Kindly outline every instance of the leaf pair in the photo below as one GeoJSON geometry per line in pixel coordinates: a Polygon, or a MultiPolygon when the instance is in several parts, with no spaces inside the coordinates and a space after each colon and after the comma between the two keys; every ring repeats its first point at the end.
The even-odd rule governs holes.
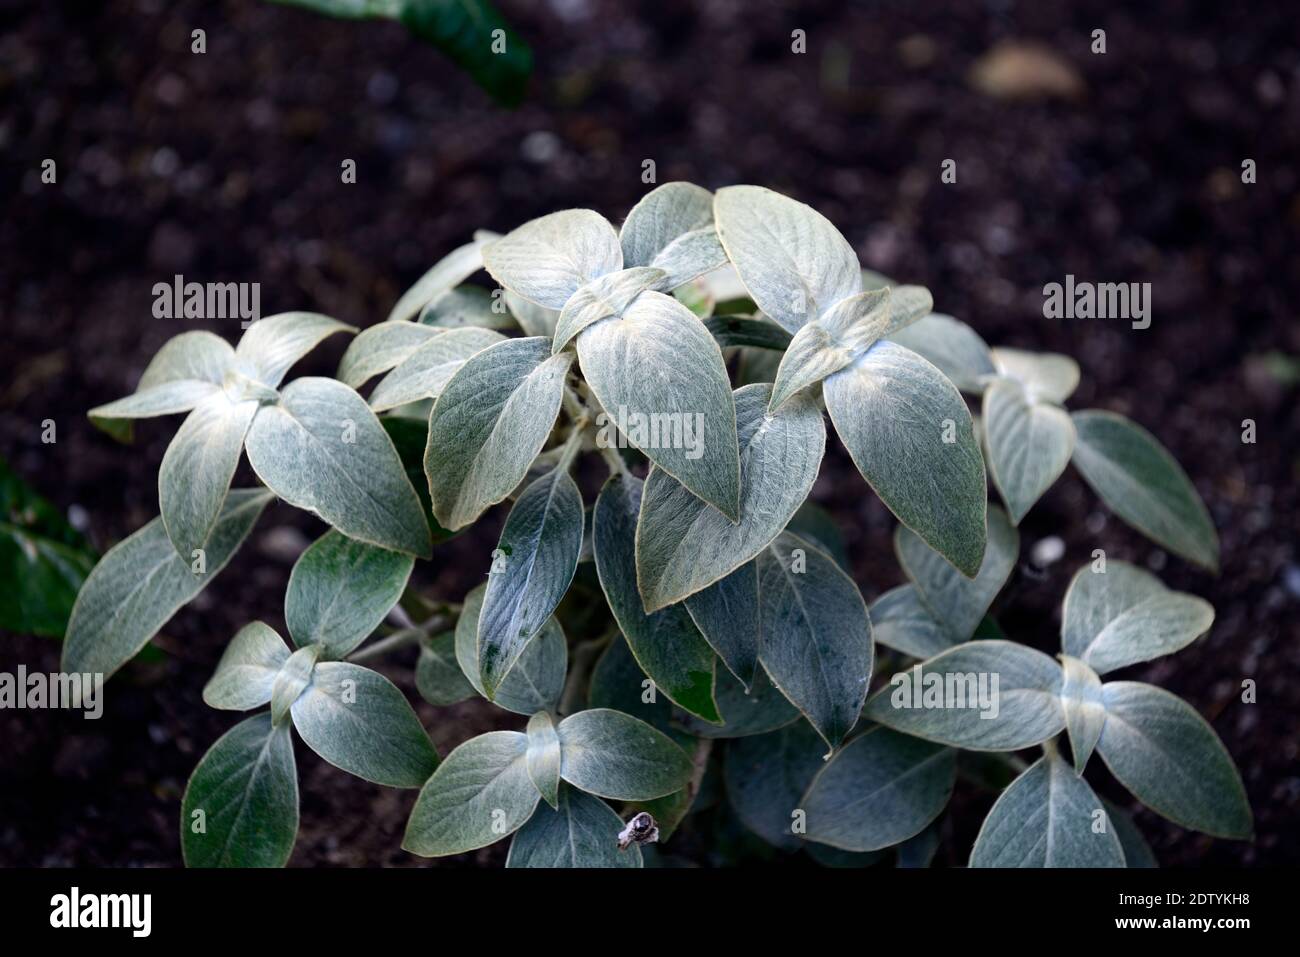
{"type": "Polygon", "coordinates": [[[967,575],[975,576],[983,553],[986,498],[984,468],[968,411],[956,389],[939,370],[912,351],[885,339],[930,312],[930,293],[918,287],[863,290],[863,279],[854,250],[828,220],[806,205],[758,187],[740,186],[720,190],[714,203],[720,239],[756,305],[794,336],[776,373],[771,405],[774,409],[800,390],[823,381],[823,394],[832,422],[860,472],[892,512],[967,575]]]}
{"type": "Polygon", "coordinates": [[[524,827],[510,853],[518,866],[600,866],[619,861],[607,849],[615,846],[621,822],[613,812],[603,813],[581,792],[613,800],[644,801],[671,793],[684,786],[692,772],[689,757],[662,733],[634,717],[607,709],[592,709],[569,716],[556,725],[544,711],[530,719],[527,732],[494,731],[465,742],[450,753],[422,789],[408,823],[403,848],[422,856],[447,856],[486,846],[524,827]],[[537,808],[544,795],[555,811],[537,808]],[[567,838],[573,838],[573,846],[564,853],[567,838]]]}
{"type": "Polygon", "coordinates": [[[576,337],[578,359],[588,385],[608,416],[624,425],[631,420],[669,423],[679,430],[701,423],[693,443],[652,441],[620,425],[626,437],[658,466],[735,521],[738,513],[739,482],[734,405],[723,359],[717,344],[690,310],[664,292],[726,262],[712,223],[712,196],[704,189],[685,183],[669,183],[654,190],[632,209],[619,234],[601,215],[589,210],[567,210],[531,221],[489,245],[483,254],[487,270],[509,291],[543,307],[561,310],[551,348],[557,355],[576,337]]]}
{"type": "Polygon", "coordinates": [[[315,513],[353,538],[419,555],[429,555],[429,540],[419,501],[404,474],[393,444],[365,402],[349,387],[330,379],[303,378],[277,390],[288,368],[330,334],[352,329],[327,317],[306,313],[289,313],[257,321],[234,349],[210,333],[185,333],[170,341],[149,364],[136,394],[90,412],[98,423],[192,410],[166,452],[159,473],[160,512],[166,532],[179,555],[192,559],[203,550],[217,521],[242,450],[261,479],[282,499],[315,513]]]}

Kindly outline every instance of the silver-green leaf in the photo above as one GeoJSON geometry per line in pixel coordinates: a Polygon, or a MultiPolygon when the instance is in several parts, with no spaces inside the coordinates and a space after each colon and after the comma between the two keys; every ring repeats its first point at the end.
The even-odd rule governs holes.
{"type": "Polygon", "coordinates": [[[532,815],[541,798],[526,769],[527,735],[513,731],[494,731],[466,741],[450,753],[424,785],[409,818],[402,846],[405,850],[424,857],[437,857],[458,854],[492,844],[519,829],[532,815]]]}
{"type": "Polygon", "coordinates": [[[1013,523],[1017,525],[1068,465],[1075,444],[1075,429],[1068,413],[1054,405],[1033,399],[1023,386],[1009,379],[996,379],[989,384],[983,395],[982,418],[990,475],[1008,508],[1013,523]]]}
{"type": "Polygon", "coordinates": [[[294,726],[309,747],[331,764],[368,781],[397,788],[421,787],[439,763],[432,743],[407,699],[391,681],[374,671],[348,662],[320,662],[313,669],[310,682],[290,708],[294,726]]]}
{"type": "Polygon", "coordinates": [[[872,634],[866,606],[853,580],[828,556],[789,533],[782,533],[758,559],[761,628],[760,635],[760,659],[771,680],[807,718],[833,751],[840,745],[856,722],[866,694],[873,664],[872,634]]]}
{"type": "Polygon", "coordinates": [[[540,711],[530,717],[527,727],[528,745],[526,761],[529,776],[541,795],[552,808],[559,808],[561,753],[560,741],[553,722],[548,712],[540,711]]]}
{"type": "Polygon", "coordinates": [[[980,751],[1013,751],[1039,744],[1062,731],[1066,723],[1060,697],[1063,678],[1059,664],[1043,653],[1005,639],[963,643],[891,677],[890,682],[867,700],[862,716],[908,734],[946,745],[980,751]]]}
{"type": "Polygon", "coordinates": [[[232,639],[222,656],[212,677],[202,691],[203,701],[212,708],[230,710],[250,710],[270,702],[273,688],[277,675],[290,656],[290,652],[283,639],[274,629],[262,622],[256,621],[241,628],[232,639]]]}
{"type": "Polygon", "coordinates": [[[578,334],[591,325],[604,319],[622,316],[628,307],[643,291],[661,286],[667,274],[661,270],[648,267],[633,267],[598,277],[584,284],[570,297],[561,311],[555,326],[552,351],[557,354],[578,334]]]}
{"type": "Polygon", "coordinates": [[[70,672],[102,672],[106,678],[136,655],[181,606],[189,602],[218,574],[245,539],[272,496],[263,489],[237,489],[230,492],[205,549],[203,571],[194,571],[191,561],[178,556],[159,518],[154,520],[115,546],[99,561],[82,586],[72,610],[63,650],[61,669],[70,672]]]}
{"type": "Polygon", "coordinates": [[[538,337],[504,340],[472,356],[447,382],[432,411],[425,464],[435,515],[441,524],[453,532],[473,522],[490,506],[503,500],[517,487],[544,444],[556,420],[571,358],[568,354],[552,356],[548,339],[538,337]]]}
{"type": "Polygon", "coordinates": [[[1076,390],[1080,377],[1079,365],[1069,356],[1051,353],[1037,353],[1005,348],[995,348],[991,353],[999,374],[1020,384],[1031,402],[1063,403],[1076,390]]]}
{"type": "Polygon", "coordinates": [[[800,720],[776,731],[730,742],[725,752],[724,779],[728,801],[743,823],[770,844],[785,850],[798,850],[805,841],[795,830],[796,821],[800,819],[801,800],[811,781],[824,764],[824,745],[816,731],[806,721],[800,720]]]}
{"type": "Polygon", "coordinates": [[[759,628],[757,565],[751,560],[711,585],[685,599],[686,608],[697,628],[728,669],[748,690],[753,682],[758,664],[758,642],[759,628]]]}
{"type": "Polygon", "coordinates": [[[483,350],[505,340],[500,333],[484,328],[467,327],[445,331],[420,345],[401,360],[375,387],[369,398],[370,407],[377,412],[386,411],[409,403],[439,396],[454,374],[472,357],[483,350]]]}
{"type": "Polygon", "coordinates": [[[538,635],[566,593],[576,571],[583,534],[583,502],[577,486],[566,470],[557,467],[531,483],[514,503],[501,535],[479,615],[477,642],[482,684],[490,699],[514,667],[528,645],[538,635]]]}
{"type": "Polygon", "coordinates": [[[606,414],[605,428],[614,426],[661,469],[733,520],[738,519],[740,488],[735,406],[721,351],[698,318],[671,296],[646,290],[631,303],[620,318],[605,319],[586,328],[576,340],[582,373],[606,414]]]}
{"type": "Polygon", "coordinates": [[[1102,732],[1105,720],[1105,709],[1100,678],[1086,663],[1068,655],[1061,655],[1063,681],[1061,695],[1067,729],[1071,747],[1073,763],[1076,774],[1082,774],[1102,732]]]}
{"type": "Polygon", "coordinates": [[[831,306],[861,291],[860,267],[854,250],[831,222],[811,207],[765,188],[750,186],[733,186],[720,189],[715,196],[714,213],[720,240],[751,296],[760,309],[792,333],[827,311],[831,306]]]}
{"type": "Polygon", "coordinates": [[[917,353],[935,365],[963,392],[980,393],[986,379],[997,374],[990,348],[978,334],[966,324],[945,314],[932,313],[905,327],[891,332],[888,337],[892,341],[917,353]]]}
{"type": "Polygon", "coordinates": [[[565,717],[557,727],[561,751],[561,777],[574,786],[596,796],[617,800],[641,801],[665,796],[681,789],[690,779],[692,764],[686,753],[664,734],[637,718],[609,709],[590,709],[565,717]]]}
{"type": "Polygon", "coordinates": [[[869,607],[869,614],[876,642],[918,659],[927,659],[956,644],[949,630],[939,623],[921,600],[916,585],[906,584],[894,588],[879,596],[869,607]]]}
{"type": "Polygon", "coordinates": [[[503,287],[539,305],[552,309],[561,309],[578,288],[593,279],[623,268],[623,258],[618,236],[608,221],[594,211],[583,209],[568,209],[531,220],[488,245],[483,254],[485,268],[503,287]]]}
{"type": "Polygon", "coordinates": [[[1051,748],[1046,755],[1028,768],[999,796],[982,825],[971,854],[969,867],[1066,868],[1116,868],[1125,866],[1124,853],[1100,798],[1051,748]]]}
{"type": "Polygon", "coordinates": [[[652,613],[707,588],[756,556],[780,534],[809,493],[817,477],[825,447],[825,427],[820,410],[810,396],[797,396],[773,413],[768,412],[771,390],[764,384],[739,388],[734,395],[741,467],[740,521],[735,523],[656,467],[646,480],[636,539],[637,584],[646,609],[652,613]]]}
{"type": "Polygon", "coordinates": [[[1198,597],[1167,589],[1154,576],[1128,563],[1112,560],[1100,572],[1090,565],[1082,567],[1073,578],[1066,595],[1062,618],[1062,647],[1065,652],[1084,661],[1099,674],[1166,655],[1183,648],[1208,631],[1215,618],[1213,606],[1198,597]]]}
{"type": "Polygon", "coordinates": [[[355,389],[359,388],[372,377],[392,369],[429,341],[443,334],[447,330],[401,321],[387,321],[364,329],[350,342],[339,364],[336,377],[345,384],[355,389]]]}
{"type": "Polygon", "coordinates": [[[460,283],[483,267],[482,243],[476,240],[456,248],[439,261],[417,280],[415,284],[402,295],[389,314],[387,321],[392,322],[408,320],[417,315],[428,303],[460,283]]]}
{"type": "Polygon", "coordinates": [[[1120,518],[1170,551],[1211,571],[1218,571],[1219,541],[1212,520],[1189,478],[1167,450],[1147,431],[1121,415],[1096,409],[1071,414],[1078,436],[1072,460],[1092,489],[1120,518]]]}
{"type": "Polygon", "coordinates": [[[266,712],[246,719],[222,736],[204,755],[187,784],[181,807],[181,846],[186,867],[282,867],[289,860],[298,830],[298,787],[291,740],[287,724],[274,727],[266,712]]]}
{"type": "Polygon", "coordinates": [[[348,538],[337,530],[330,530],[305,550],[291,571],[285,599],[285,617],[289,632],[296,645],[320,644],[325,658],[342,658],[354,649],[377,628],[400,598],[414,566],[414,559],[408,554],[393,551],[348,538]]]}
{"type": "Polygon", "coordinates": [[[940,814],[950,798],[956,778],[956,755],[952,749],[876,726],[853,738],[818,771],[799,804],[806,814],[806,839],[848,851],[865,852],[895,845],[921,832],[940,814]]]}
{"type": "Polygon", "coordinates": [[[1102,695],[1107,717],[1096,749],[1113,775],[1146,806],[1179,825],[1219,837],[1247,840],[1253,832],[1252,814],[1242,782],[1231,758],[1213,729],[1184,701],[1163,689],[1137,682],[1111,682],[1103,685],[1102,695]]]}
{"type": "Polygon", "coordinates": [[[976,576],[984,552],[987,496],[984,465],[967,406],[951,382],[932,364],[909,350],[888,340],[878,342],[849,366],[825,379],[823,393],[833,424],[858,469],[888,508],[906,525],[970,578],[976,576]]]}
{"type": "Polygon", "coordinates": [[[794,336],[781,359],[776,376],[769,408],[774,411],[797,392],[814,385],[848,365],[888,331],[891,321],[890,289],[861,293],[836,303],[823,315],[805,324],[794,336]]]}
{"type": "Polygon", "coordinates": [[[236,360],[249,367],[249,371],[258,381],[272,388],[277,387],[292,366],[329,336],[341,332],[356,333],[356,328],[320,314],[304,312],[290,312],[259,319],[250,326],[241,338],[235,350],[236,360]]]}
{"type": "Polygon", "coordinates": [[[331,379],[306,377],[295,380],[282,390],[279,404],[261,407],[247,435],[246,448],[250,464],[269,488],[288,503],[316,514],[350,538],[427,558],[431,551],[429,531],[418,496],[409,481],[391,439],[363,399],[351,388],[331,379]]]}

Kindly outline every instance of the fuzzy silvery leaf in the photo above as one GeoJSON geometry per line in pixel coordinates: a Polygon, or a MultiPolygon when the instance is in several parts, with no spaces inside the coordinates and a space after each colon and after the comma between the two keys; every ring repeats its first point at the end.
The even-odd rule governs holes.
{"type": "Polygon", "coordinates": [[[814,385],[848,365],[886,332],[890,324],[890,291],[886,289],[862,293],[836,303],[823,315],[809,322],[797,331],[782,357],[775,380],[770,405],[771,410],[777,409],[796,392],[814,385]]]}
{"type": "Polygon", "coordinates": [[[663,471],[733,520],[738,518],[740,490],[735,408],[726,369],[719,347],[695,316],[672,297],[648,290],[637,297],[620,318],[606,320],[586,328],[577,339],[577,351],[583,375],[607,416],[606,430],[612,434],[614,426],[663,471]]]}
{"type": "Polygon", "coordinates": [[[540,711],[530,717],[527,727],[528,747],[526,759],[528,774],[542,796],[552,808],[559,808],[561,753],[559,738],[554,724],[548,712],[540,711]]]}
{"type": "Polygon", "coordinates": [[[758,662],[758,635],[759,631],[757,566],[751,560],[708,587],[689,596],[685,601],[686,608],[696,626],[730,672],[748,689],[753,681],[758,662]]]}
{"type": "Polygon", "coordinates": [[[652,612],[701,591],[758,555],[781,532],[808,495],[817,476],[825,446],[825,428],[820,409],[809,395],[794,397],[774,413],[769,413],[771,390],[758,384],[739,388],[734,395],[740,463],[740,503],[738,523],[691,493],[686,487],[655,467],[646,480],[636,541],[636,579],[646,609],[652,612]]]}
{"type": "Polygon", "coordinates": [[[105,679],[136,655],[181,606],[189,602],[219,573],[244,540],[273,495],[262,489],[237,489],[230,492],[205,549],[205,570],[193,572],[191,561],[176,554],[160,519],[155,519],[111,549],[92,570],[74,603],[64,644],[61,669],[70,672],[103,672],[105,679]]]}
{"type": "Polygon", "coordinates": [[[234,366],[235,351],[224,339],[211,332],[199,330],[182,333],[168,340],[148,364],[137,386],[137,392],[143,392],[163,384],[182,380],[199,381],[221,386],[227,372],[234,366]]]}
{"type": "Polygon", "coordinates": [[[721,720],[714,698],[716,658],[683,605],[672,606],[646,615],[636,583],[637,570],[635,544],[644,483],[629,475],[614,475],[607,481],[598,497],[593,516],[593,545],[599,581],[610,608],[636,660],[657,689],[683,709],[709,721],[721,720]]]}
{"type": "Polygon", "coordinates": [[[440,707],[458,703],[476,694],[476,690],[465,675],[455,657],[455,637],[451,631],[421,640],[415,675],[416,687],[421,696],[431,704],[440,707]]]}
{"type": "Polygon", "coordinates": [[[181,844],[186,867],[282,867],[289,860],[297,834],[299,813],[296,769],[288,725],[273,726],[269,714],[263,713],[243,720],[215,742],[197,765],[187,784],[181,806],[181,844]]]}
{"type": "Polygon", "coordinates": [[[507,307],[526,336],[534,337],[538,336],[553,337],[560,314],[560,310],[546,308],[530,301],[507,289],[504,296],[507,307]]]}
{"type": "Polygon", "coordinates": [[[272,686],[271,707],[271,714],[273,722],[278,725],[289,716],[291,706],[306,689],[311,680],[312,673],[320,656],[320,645],[308,645],[293,652],[277,674],[272,686]]]}
{"type": "Polygon", "coordinates": [[[994,379],[983,392],[982,422],[990,475],[1006,504],[1013,523],[1017,525],[1030,509],[1063,472],[1070,460],[1075,445],[1075,429],[1068,413],[1054,405],[1034,400],[1020,383],[1007,379],[994,379]]]}
{"type": "Polygon", "coordinates": [[[1028,768],[999,796],[982,825],[971,854],[969,867],[1028,868],[1114,868],[1126,866],[1122,847],[1100,799],[1080,776],[1051,748],[1046,755],[1028,768]]]}
{"type": "Polygon", "coordinates": [[[186,418],[164,454],[158,476],[160,515],[169,538],[181,557],[190,560],[204,547],[220,513],[241,454],[245,436],[259,408],[256,401],[232,402],[223,391],[202,400],[186,418]]]}
{"type": "Polygon", "coordinates": [[[1100,674],[1169,654],[1186,646],[1211,629],[1215,615],[1212,605],[1198,597],[1167,589],[1153,576],[1125,562],[1109,561],[1104,572],[1093,571],[1091,566],[1082,567],[1075,575],[1065,598],[1062,628],[1062,646],[1066,652],[1081,659],[1100,674]]]}
{"type": "Polygon", "coordinates": [[[305,550],[292,569],[285,598],[285,617],[290,635],[297,646],[320,644],[324,658],[343,658],[377,628],[401,596],[415,563],[412,556],[351,539],[336,530],[330,530],[305,550]]]}
{"type": "MultiPolygon", "coordinates": [[[[546,622],[538,636],[528,643],[515,665],[496,689],[493,703],[506,710],[525,715],[556,708],[563,689],[567,667],[567,645],[563,630],[553,616],[546,622]]],[[[455,653],[459,666],[478,694],[487,697],[481,682],[482,668],[477,655],[477,631],[486,585],[481,585],[470,592],[465,598],[455,631],[455,653]]]]}
{"type": "Polygon", "coordinates": [[[1108,682],[1101,689],[1107,717],[1096,749],[1112,774],[1147,807],[1179,825],[1219,837],[1248,840],[1253,830],[1252,814],[1240,776],[1216,732],[1186,702],[1160,688],[1137,682],[1108,682]]]}
{"type": "Polygon", "coordinates": [[[562,600],[576,572],[583,531],[583,504],[580,491],[565,468],[555,468],[530,484],[513,504],[500,538],[481,607],[477,633],[477,642],[482,684],[490,699],[562,600]]]}
{"type": "Polygon", "coordinates": [[[468,284],[463,284],[445,292],[427,304],[421,311],[417,320],[420,325],[446,329],[477,328],[500,330],[510,330],[517,327],[514,318],[492,293],[482,287],[468,284]]]}
{"type": "Polygon", "coordinates": [[[792,342],[792,336],[779,326],[764,318],[726,315],[711,317],[704,322],[705,327],[718,343],[720,348],[747,347],[784,352],[792,342]]]}
{"type": "Polygon", "coordinates": [[[1091,488],[1121,519],[1172,552],[1211,571],[1218,571],[1219,541],[1212,520],[1189,478],[1172,456],[1148,431],[1121,415],[1099,410],[1088,410],[1071,414],[1078,437],[1072,460],[1091,488]]]}
{"type": "Polygon", "coordinates": [[[1065,720],[1060,698],[1063,677],[1061,667],[1046,654],[1004,639],[965,642],[909,669],[894,674],[889,683],[867,700],[862,716],[899,731],[942,744],[979,751],[1011,751],[1034,746],[1064,730],[1065,720]]]}
{"type": "Polygon", "coordinates": [[[966,324],[945,314],[930,313],[909,326],[890,333],[890,340],[917,353],[935,365],[963,392],[981,393],[986,378],[997,374],[990,348],[978,334],[966,324]]]}
{"type": "Polygon", "coordinates": [[[446,331],[422,344],[399,362],[376,386],[369,398],[369,404],[374,411],[382,412],[410,403],[439,396],[452,376],[473,356],[487,348],[505,340],[502,335],[490,329],[468,327],[446,331]]]}
{"type": "Polygon", "coordinates": [[[232,639],[202,693],[204,702],[213,708],[228,710],[250,710],[270,702],[273,688],[277,675],[290,656],[290,650],[277,632],[263,622],[255,621],[241,628],[232,639]]]}
{"type": "Polygon", "coordinates": [[[643,291],[659,287],[666,275],[662,270],[646,267],[633,267],[598,277],[584,284],[567,301],[556,322],[552,347],[553,353],[559,353],[578,334],[588,327],[604,319],[620,317],[643,291]]]}
{"type": "Polygon", "coordinates": [[[92,424],[116,437],[130,438],[130,423],[119,421],[163,416],[189,411],[206,400],[223,395],[220,384],[194,379],[177,379],[144,388],[126,397],[90,410],[87,414],[92,424]]]}
{"type": "Polygon", "coordinates": [[[889,277],[874,270],[864,268],[860,270],[862,289],[864,291],[868,291],[890,287],[897,285],[896,281],[889,277]]]}
{"type": "Polygon", "coordinates": [[[815,775],[823,766],[824,745],[816,731],[805,721],[799,720],[779,730],[730,742],[725,752],[724,781],[728,802],[745,825],[773,846],[786,850],[796,850],[803,846],[804,839],[794,831],[796,812],[802,809],[801,799],[815,775]]]}
{"type": "Polygon", "coordinates": [[[868,607],[874,639],[877,643],[922,660],[936,655],[957,643],[947,628],[939,623],[921,600],[916,585],[906,584],[893,588],[880,596],[868,607]]]}
{"type": "Polygon", "coordinates": [[[638,868],[643,865],[640,849],[635,843],[626,850],[619,850],[618,832],[623,828],[623,821],[604,801],[573,788],[565,787],[560,790],[556,810],[539,805],[531,818],[513,837],[506,863],[506,868],[638,868]]]}
{"type": "Polygon", "coordinates": [[[987,519],[988,543],[977,576],[967,578],[905,526],[898,526],[894,535],[895,552],[905,572],[915,585],[919,599],[948,635],[950,645],[966,641],[973,635],[1015,567],[1019,552],[1019,535],[1002,509],[995,506],[988,508],[987,519]]]}
{"type": "Polygon", "coordinates": [[[568,209],[531,220],[488,245],[483,252],[484,266],[501,286],[541,306],[559,311],[581,286],[593,279],[622,269],[623,259],[618,236],[611,224],[596,212],[584,209],[568,209]]]}
{"type": "MultiPolygon", "coordinates": [[[[657,266],[657,260],[689,233],[707,229],[713,225],[713,195],[707,190],[694,184],[679,181],[662,184],[649,192],[630,210],[619,234],[624,267],[657,266]]],[[[721,260],[665,288],[670,288],[725,263],[725,254],[721,260]]]]}
{"type": "Polygon", "coordinates": [[[526,766],[527,735],[512,731],[496,731],[480,735],[460,745],[445,758],[422,788],[408,822],[402,848],[425,858],[458,854],[492,844],[519,829],[532,815],[542,798],[529,777],[526,766]]]}
{"type": "Polygon", "coordinates": [[[952,749],[877,726],[853,738],[818,771],[798,805],[806,812],[807,839],[848,851],[865,852],[893,846],[921,832],[940,814],[950,798],[956,778],[956,755],[952,749]]]}
{"type": "Polygon", "coordinates": [[[688,714],[676,714],[676,724],[697,738],[714,739],[731,739],[763,734],[788,725],[800,718],[800,712],[771,682],[764,670],[760,666],[755,673],[749,690],[725,669],[719,672],[715,692],[715,696],[722,724],[708,723],[688,714]]]}
{"type": "Polygon", "coordinates": [[[1079,365],[1069,356],[1051,353],[1037,353],[1005,348],[996,348],[990,351],[998,374],[1021,384],[1031,402],[1063,403],[1077,388],[1080,378],[1079,365]]]}
{"type": "Polygon", "coordinates": [[[984,552],[987,496],[984,464],[966,404],[952,383],[937,368],[917,354],[890,341],[880,341],[846,368],[826,378],[822,391],[833,424],[858,469],[887,507],[907,526],[970,578],[976,575],[984,552]]]}
{"type": "Polygon", "coordinates": [[[282,390],[278,404],[261,407],[247,435],[246,450],[250,464],[266,485],[286,502],[317,515],[352,539],[425,557],[431,553],[429,531],[418,496],[409,481],[392,441],[370,409],[356,392],[336,380],[306,376],[295,380],[282,390]]]}
{"type": "Polygon", "coordinates": [[[752,186],[733,186],[720,189],[715,196],[714,213],[720,240],[750,295],[763,312],[791,333],[826,312],[831,306],[861,291],[860,267],[853,249],[832,223],[811,207],[764,188],[752,186]]]}
{"type": "MultiPolygon", "coordinates": [[[[888,327],[882,336],[891,338],[900,331],[914,324],[932,313],[933,299],[929,288],[917,285],[897,285],[890,287],[889,314],[888,327]]],[[[864,291],[869,291],[864,285],[864,291]]]]}
{"type": "Polygon", "coordinates": [[[1100,736],[1105,720],[1105,708],[1102,695],[1102,685],[1097,673],[1079,659],[1066,655],[1060,655],[1063,677],[1061,697],[1074,767],[1077,774],[1082,774],[1100,736]]]}
{"type": "Polygon", "coordinates": [[[437,755],[428,736],[407,699],[395,685],[379,673],[352,663],[327,661],[316,664],[307,687],[290,707],[294,726],[307,745],[330,764],[373,783],[400,788],[420,788],[437,767],[437,755]]]}
{"type": "Polygon", "coordinates": [[[557,418],[571,355],[551,356],[549,339],[538,337],[502,341],[474,355],[450,378],[434,406],[430,420],[425,465],[435,516],[444,527],[455,531],[475,521],[487,508],[507,497],[520,483],[545,442],[557,418]]]}
{"type": "Polygon", "coordinates": [[[1131,816],[1120,807],[1103,798],[1102,802],[1112,825],[1123,849],[1127,868],[1133,869],[1156,869],[1159,865],[1149,845],[1134,823],[1131,816]]]}
{"type": "MultiPolygon", "coordinates": [[[[380,418],[380,423],[392,441],[408,480],[415,490],[435,544],[453,538],[456,533],[442,527],[433,516],[428,484],[424,469],[424,462],[428,441],[428,420],[431,411],[431,407],[424,409],[423,414],[412,417],[402,414],[403,410],[397,410],[380,418]]],[[[405,409],[418,409],[422,404],[418,404],[405,409]]]]}
{"type": "MultiPolygon", "coordinates": [[[[701,276],[726,264],[727,256],[714,227],[710,225],[683,234],[671,243],[657,255],[651,265],[665,273],[665,277],[660,283],[661,289],[678,291],[701,276]]],[[[711,311],[712,298],[706,300],[711,311]]],[[[707,291],[701,288],[701,293],[707,295],[707,291]]]]}
{"type": "Polygon", "coordinates": [[[736,381],[738,387],[753,384],[774,382],[781,358],[782,353],[765,348],[744,347],[740,348],[740,362],[737,370],[736,381]]]}
{"type": "Polygon", "coordinates": [[[273,388],[278,386],[290,368],[328,337],[340,332],[357,333],[357,328],[320,314],[305,312],[290,312],[259,319],[250,326],[241,338],[235,350],[236,360],[249,367],[255,378],[262,383],[273,388]]]}
{"type": "Polygon", "coordinates": [[[692,768],[691,761],[684,751],[665,735],[640,719],[613,710],[590,709],[565,717],[557,727],[561,750],[561,777],[574,786],[596,796],[616,800],[640,801],[661,797],[679,790],[688,782],[692,768]]]}
{"type": "Polygon", "coordinates": [[[350,341],[337,370],[336,377],[346,385],[358,390],[370,378],[394,368],[423,345],[447,331],[409,322],[395,322],[389,321],[366,328],[350,341]]]}
{"type": "Polygon", "coordinates": [[[388,316],[388,322],[411,320],[430,302],[462,282],[483,267],[483,255],[480,242],[475,241],[456,248],[427,271],[399,299],[388,316]]]}
{"type": "Polygon", "coordinates": [[[866,694],[873,664],[873,643],[867,608],[855,583],[832,559],[793,535],[782,533],[758,559],[761,628],[760,635],[760,660],[773,683],[807,718],[833,751],[839,746],[856,722],[866,694]]]}

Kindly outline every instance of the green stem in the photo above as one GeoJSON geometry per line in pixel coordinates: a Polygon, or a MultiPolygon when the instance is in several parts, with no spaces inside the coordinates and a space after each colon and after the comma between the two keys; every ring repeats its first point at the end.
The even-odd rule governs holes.
{"type": "Polygon", "coordinates": [[[577,706],[599,655],[618,633],[617,627],[612,627],[599,637],[585,641],[576,645],[573,650],[570,670],[558,709],[559,714],[563,716],[573,713],[577,706]]]}
{"type": "Polygon", "coordinates": [[[444,614],[437,614],[419,625],[401,629],[382,639],[364,647],[348,656],[347,660],[353,662],[365,661],[380,657],[395,649],[417,642],[421,638],[427,635],[431,637],[448,631],[455,626],[456,619],[454,615],[444,614]]]}

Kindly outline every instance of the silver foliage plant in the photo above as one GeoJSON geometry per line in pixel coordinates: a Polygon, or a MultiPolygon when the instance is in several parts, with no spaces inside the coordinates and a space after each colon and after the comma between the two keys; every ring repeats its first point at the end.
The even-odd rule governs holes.
{"type": "Polygon", "coordinates": [[[1143,866],[1153,858],[1125,812],[1098,797],[1083,776],[1093,752],[1141,803],[1178,824],[1224,838],[1249,838],[1253,823],[1240,778],[1214,731],[1182,700],[1142,682],[1102,680],[1105,674],[1176,651],[1210,630],[1214,609],[1105,554],[1078,572],[1064,600],[1059,657],[1007,639],[988,612],[1019,561],[1018,523],[1070,462],[1117,516],[1184,559],[1214,571],[1219,549],[1212,522],[1186,475],[1150,434],[1118,414],[1064,409],[1080,377],[1072,359],[989,347],[969,326],[934,310],[930,292],[864,271],[840,231],[810,207],[760,187],[668,184],[650,191],[617,228],[592,210],[557,211],[501,236],[481,232],[426,273],[381,322],[354,336],[334,378],[284,378],[325,337],[357,330],[324,316],[297,312],[256,321],[235,347],[210,332],[184,332],[162,347],[132,395],[91,411],[92,420],[121,438],[136,418],[188,413],[160,464],[159,517],[111,550],[89,576],[72,613],[63,668],[114,673],[225,566],[273,499],[310,511],[332,527],[296,561],[284,597],[288,640],[260,621],[235,634],[203,693],[210,707],[254,712],[213,744],[188,781],[180,821],[185,862],[193,866],[282,866],[297,838],[298,794],[292,735],[336,767],[385,787],[418,789],[402,847],[424,857],[460,854],[511,837],[508,867],[642,866],[642,842],[669,841],[712,775],[734,814],[767,843],[837,866],[928,863],[958,773],[1002,788],[970,854],[970,866],[1143,866]],[[828,440],[825,416],[867,484],[900,521],[894,545],[908,583],[865,603],[830,518],[808,501],[828,440]],[[440,757],[403,691],[360,662],[418,643],[417,692],[436,707],[479,696],[520,717],[521,729],[483,733],[440,757]],[[457,603],[428,601],[409,584],[416,561],[499,503],[510,503],[498,546],[484,561],[486,581],[457,603]],[[586,455],[598,455],[610,474],[594,502],[583,502],[574,467],[586,455]],[[263,485],[229,488],[242,453],[263,485]],[[868,694],[877,656],[892,675],[868,694]],[[483,268],[500,289],[465,282],[483,268]],[[1038,746],[1043,754],[1030,765],[1013,753],[1038,746]],[[989,478],[1006,508],[987,505],[989,478]]]}

